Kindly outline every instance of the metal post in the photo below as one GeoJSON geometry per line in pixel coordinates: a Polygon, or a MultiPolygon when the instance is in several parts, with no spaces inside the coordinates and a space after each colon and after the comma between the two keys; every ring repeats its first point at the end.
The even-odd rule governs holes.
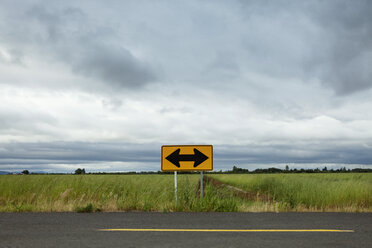
{"type": "Polygon", "coordinates": [[[176,206],[177,204],[177,199],[178,201],[177,196],[177,171],[174,172],[174,176],[175,190],[175,196],[176,206]]]}
{"type": "Polygon", "coordinates": [[[203,171],[201,171],[201,178],[200,187],[201,195],[200,196],[202,201],[203,199],[203,171]]]}

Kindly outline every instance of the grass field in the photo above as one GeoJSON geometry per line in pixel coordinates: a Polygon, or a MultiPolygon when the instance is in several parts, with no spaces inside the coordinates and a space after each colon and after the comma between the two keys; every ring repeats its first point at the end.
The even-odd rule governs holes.
{"type": "Polygon", "coordinates": [[[241,211],[253,211],[256,207],[258,212],[266,209],[272,211],[344,211],[342,212],[372,211],[372,173],[336,173],[338,174],[327,173],[323,174],[239,174],[231,175],[223,174],[210,176],[222,182],[235,186],[249,192],[268,195],[273,199],[273,203],[260,204],[256,202],[251,204],[246,202],[239,207],[241,211]]]}
{"type": "Polygon", "coordinates": [[[236,211],[237,209],[233,196],[221,199],[214,188],[209,186],[206,189],[206,195],[202,203],[197,192],[199,179],[199,175],[178,175],[178,201],[176,205],[175,201],[174,190],[174,179],[173,175],[2,175],[0,178],[0,212],[25,212],[30,211],[45,212],[54,211],[58,212],[63,211],[89,212],[96,211],[208,211],[236,211]]]}
{"type": "Polygon", "coordinates": [[[54,211],[58,212],[65,211],[90,212],[99,211],[160,211],[164,212],[181,211],[240,211],[244,212],[279,211],[315,211],[372,212],[372,174],[362,173],[328,174],[323,174],[216,174],[208,176],[258,195],[269,195],[273,201],[249,200],[234,196],[231,189],[213,187],[212,184],[207,184],[204,199],[200,201],[198,189],[199,175],[178,175],[178,204],[175,203],[174,194],[174,175],[0,175],[0,212],[25,212],[30,211],[45,212],[54,211]]]}

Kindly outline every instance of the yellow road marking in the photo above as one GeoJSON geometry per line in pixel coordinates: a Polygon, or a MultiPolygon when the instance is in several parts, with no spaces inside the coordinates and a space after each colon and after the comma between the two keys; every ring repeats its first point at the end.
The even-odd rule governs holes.
{"type": "Polygon", "coordinates": [[[130,231],[135,232],[354,232],[354,230],[350,230],[328,229],[134,229],[124,228],[120,228],[118,229],[97,229],[100,231],[122,231],[126,232],[130,231]]]}

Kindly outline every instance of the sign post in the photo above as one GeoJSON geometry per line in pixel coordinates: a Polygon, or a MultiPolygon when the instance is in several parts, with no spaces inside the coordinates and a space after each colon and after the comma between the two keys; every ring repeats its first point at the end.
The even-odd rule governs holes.
{"type": "Polygon", "coordinates": [[[203,199],[203,171],[200,172],[201,176],[200,187],[201,194],[200,197],[202,201],[203,199]]]}
{"type": "Polygon", "coordinates": [[[174,171],[174,177],[175,191],[175,196],[176,206],[177,204],[177,200],[178,202],[177,195],[177,171],[174,171]]]}
{"type": "Polygon", "coordinates": [[[209,171],[213,170],[213,145],[164,145],[161,149],[161,171],[174,171],[175,189],[175,193],[176,205],[177,203],[177,171],[200,171],[201,175],[200,190],[201,192],[200,195],[202,201],[203,197],[203,171],[209,171]]]}

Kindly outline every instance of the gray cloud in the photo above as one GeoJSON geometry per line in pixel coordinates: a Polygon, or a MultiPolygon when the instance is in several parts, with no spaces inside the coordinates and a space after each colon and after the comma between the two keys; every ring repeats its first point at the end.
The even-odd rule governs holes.
{"type": "MultiPolygon", "coordinates": [[[[105,163],[116,162],[122,162],[141,163],[140,167],[136,168],[132,166],[127,168],[121,164],[111,167],[110,170],[115,171],[132,170],[139,171],[145,168],[149,170],[160,170],[160,144],[107,143],[109,142],[96,143],[86,142],[40,142],[38,143],[19,143],[1,144],[0,155],[0,170],[10,171],[19,168],[32,168],[35,170],[45,170],[59,164],[58,170],[65,172],[68,170],[68,166],[77,167],[92,164],[96,165],[95,171],[105,171],[105,163]]],[[[327,148],[328,144],[319,145],[315,143],[310,145],[297,145],[295,149],[292,145],[276,145],[272,146],[258,145],[239,146],[225,145],[220,145],[214,146],[215,170],[228,169],[235,165],[239,165],[248,166],[253,164],[260,165],[270,164],[273,166],[278,166],[282,164],[306,164],[310,164],[319,166],[332,163],[337,164],[348,164],[352,165],[356,164],[365,165],[372,165],[372,147],[367,147],[359,145],[333,145],[327,148]]]]}
{"type": "Polygon", "coordinates": [[[289,1],[275,1],[263,3],[262,1],[243,1],[242,15],[246,15],[243,39],[243,45],[247,50],[247,54],[252,60],[246,65],[254,70],[276,77],[291,78],[299,78],[306,82],[318,80],[325,86],[332,89],[339,95],[346,95],[372,88],[372,42],[372,2],[365,0],[360,1],[313,1],[309,2],[289,1]]]}
{"type": "Polygon", "coordinates": [[[4,50],[0,51],[0,63],[9,64],[23,65],[22,60],[23,55],[20,51],[13,49],[9,50],[4,50]]]}
{"type": "Polygon", "coordinates": [[[133,56],[130,51],[125,48],[118,42],[113,42],[112,38],[116,38],[114,31],[109,27],[91,27],[86,15],[79,9],[73,8],[67,8],[59,12],[50,13],[40,6],[31,9],[29,15],[36,18],[41,26],[43,26],[47,32],[48,42],[55,51],[58,58],[65,61],[72,66],[72,72],[92,78],[99,78],[105,83],[109,84],[115,90],[125,88],[137,88],[156,79],[155,73],[150,66],[133,56]]]}
{"type": "MultiPolygon", "coordinates": [[[[115,34],[115,30],[104,24],[93,23],[90,17],[84,13],[81,9],[74,7],[58,7],[49,2],[42,4],[34,5],[25,10],[23,14],[19,14],[15,16],[8,14],[8,18],[17,18],[17,21],[9,21],[10,26],[6,27],[7,31],[2,33],[7,36],[10,48],[15,43],[15,48],[11,48],[14,53],[23,53],[27,56],[41,59],[55,63],[62,63],[69,67],[73,73],[85,77],[89,80],[94,80],[89,85],[79,84],[84,88],[103,90],[107,90],[113,92],[124,89],[138,88],[157,79],[157,74],[150,64],[145,61],[134,56],[118,39],[115,34]],[[96,78],[100,83],[95,82],[96,78]],[[24,27],[19,30],[19,26],[24,27]]],[[[19,62],[20,56],[14,57],[19,62]]]]}
{"type": "Polygon", "coordinates": [[[322,142],[321,144],[313,142],[315,143],[307,143],[306,145],[296,144],[295,146],[286,144],[280,145],[259,145],[237,146],[230,146],[228,145],[216,147],[216,159],[219,159],[230,162],[234,161],[238,164],[264,164],[287,163],[301,164],[306,163],[322,164],[323,163],[358,164],[372,164],[372,156],[370,155],[372,151],[372,147],[367,147],[363,145],[355,144],[333,144],[333,142],[322,142]]]}
{"type": "Polygon", "coordinates": [[[68,163],[77,164],[87,162],[106,162],[110,161],[133,162],[150,162],[159,161],[159,151],[156,150],[148,144],[144,145],[123,143],[112,143],[70,142],[40,142],[36,143],[18,143],[2,144],[2,148],[0,151],[0,163],[7,163],[12,160],[15,161],[25,161],[33,163],[33,160],[40,161],[45,161],[49,163],[53,161],[56,163],[68,163]]]}
{"type": "Polygon", "coordinates": [[[156,170],[153,165],[158,163],[160,150],[154,149],[154,146],[123,143],[102,143],[80,142],[40,142],[36,143],[16,143],[0,144],[0,170],[9,171],[15,171],[25,169],[32,169],[33,171],[56,172],[72,172],[79,167],[88,167],[90,171],[127,171],[156,170]],[[128,162],[130,166],[126,165],[128,162]]]}
{"type": "Polygon", "coordinates": [[[123,48],[111,48],[99,44],[85,48],[84,54],[77,55],[71,62],[73,66],[73,71],[79,74],[93,78],[100,78],[105,82],[111,83],[111,87],[115,89],[130,88],[137,88],[156,79],[155,75],[151,68],[147,65],[138,61],[130,52],[123,48]]]}
{"type": "Polygon", "coordinates": [[[211,63],[207,66],[203,72],[203,74],[207,75],[210,78],[216,80],[229,80],[237,78],[240,74],[240,68],[236,60],[236,56],[232,52],[228,51],[217,51],[216,54],[215,59],[211,61],[211,63]]]}
{"type": "Polygon", "coordinates": [[[25,135],[27,132],[27,136],[36,135],[43,136],[47,136],[54,132],[55,125],[58,125],[58,120],[49,114],[43,113],[38,112],[31,109],[7,109],[0,107],[0,138],[7,136],[11,136],[16,137],[25,135]]]}
{"type": "Polygon", "coordinates": [[[314,13],[311,13],[312,20],[322,28],[322,32],[319,36],[317,44],[319,49],[314,48],[315,52],[312,61],[314,63],[313,67],[318,71],[324,84],[333,88],[339,95],[345,95],[367,89],[372,87],[372,47],[372,2],[370,1],[360,0],[362,1],[334,1],[320,2],[318,6],[313,6],[314,13]]]}
{"type": "Polygon", "coordinates": [[[100,15],[107,15],[107,9],[102,5],[95,3],[91,7],[73,2],[64,4],[58,4],[45,1],[40,4],[27,4],[18,11],[19,6],[8,2],[6,6],[9,13],[4,13],[3,22],[0,33],[4,41],[10,46],[8,50],[22,55],[13,56],[15,61],[19,61],[28,56],[36,56],[67,65],[71,71],[92,81],[96,79],[101,82],[80,82],[84,88],[110,89],[114,91],[131,88],[138,88],[151,82],[160,80],[159,68],[166,68],[166,77],[170,77],[179,84],[182,80],[195,80],[216,81],[231,80],[235,82],[241,80],[244,74],[258,73],[263,75],[286,80],[295,78],[307,83],[318,81],[324,86],[333,90],[339,95],[346,95],[370,89],[372,85],[372,46],[370,41],[372,36],[372,3],[366,0],[354,1],[315,1],[309,2],[287,1],[246,1],[210,4],[200,3],[200,9],[196,10],[192,4],[183,4],[184,11],[179,13],[178,18],[168,17],[169,13],[178,13],[180,4],[171,4],[165,9],[166,2],[155,4],[113,4],[116,11],[112,10],[107,18],[96,18],[100,15]],[[138,40],[144,56],[138,56],[128,44],[134,45],[132,38],[138,40]],[[158,67],[154,67],[154,58],[157,58],[158,67]]]}
{"type": "Polygon", "coordinates": [[[160,144],[210,143],[215,145],[216,168],[230,168],[236,161],[240,165],[287,163],[308,163],[371,164],[371,84],[372,36],[371,3],[367,1],[228,1],[115,1],[108,4],[101,1],[3,1],[0,10],[0,161],[2,169],[30,165],[30,168],[68,170],[73,166],[89,164],[105,170],[149,168],[158,171],[160,144]]]}

